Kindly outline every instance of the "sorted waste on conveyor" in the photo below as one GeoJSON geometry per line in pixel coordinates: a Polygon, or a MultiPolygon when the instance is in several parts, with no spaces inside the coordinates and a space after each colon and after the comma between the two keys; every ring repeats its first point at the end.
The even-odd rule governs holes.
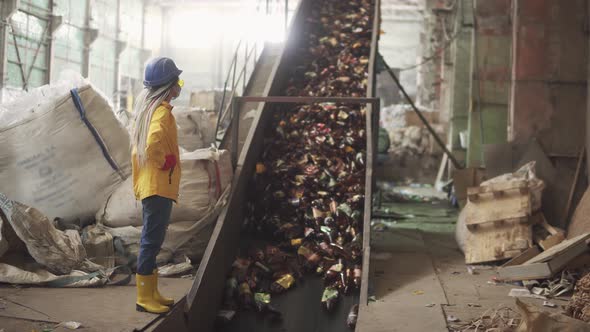
{"type": "MultiPolygon", "coordinates": [[[[252,185],[252,198],[248,203],[242,232],[248,233],[256,240],[235,259],[227,281],[222,309],[223,317],[231,317],[238,310],[253,310],[263,313],[270,319],[281,319],[281,312],[272,305],[275,296],[286,296],[306,275],[317,274],[324,279],[324,290],[317,305],[329,312],[336,306],[341,298],[356,292],[361,282],[363,217],[366,152],[366,116],[365,105],[323,103],[293,107],[276,107],[264,144],[264,151],[257,165],[252,185]]],[[[314,2],[303,32],[305,37],[296,57],[300,62],[294,69],[285,91],[287,96],[366,97],[373,16],[373,5],[370,0],[352,1],[323,0],[314,2]]],[[[359,305],[351,307],[345,324],[354,329],[359,305]]]]}

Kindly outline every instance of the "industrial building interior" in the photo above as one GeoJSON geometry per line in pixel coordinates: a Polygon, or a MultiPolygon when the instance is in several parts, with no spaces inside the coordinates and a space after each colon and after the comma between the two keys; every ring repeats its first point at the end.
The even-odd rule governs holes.
{"type": "Polygon", "coordinates": [[[590,199],[587,127],[590,29],[590,2],[579,0],[0,0],[0,332],[27,331],[238,331],[249,332],[340,331],[491,331],[514,332],[590,331],[590,199]],[[148,254],[149,245],[157,223],[159,242],[148,254]],[[148,204],[154,197],[162,198],[172,209],[148,204]],[[171,144],[171,152],[153,152],[157,144],[171,144]],[[149,181],[149,195],[140,190],[149,181]],[[174,298],[168,304],[160,292],[174,298]]]}

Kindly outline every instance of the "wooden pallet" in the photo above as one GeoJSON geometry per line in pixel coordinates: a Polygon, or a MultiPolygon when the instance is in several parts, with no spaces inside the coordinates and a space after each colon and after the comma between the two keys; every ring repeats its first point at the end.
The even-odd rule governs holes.
{"type": "Polygon", "coordinates": [[[483,226],[498,227],[505,225],[518,224],[528,224],[532,212],[530,192],[528,186],[528,181],[523,180],[515,182],[502,182],[483,187],[468,188],[468,201],[474,207],[469,212],[466,219],[466,224],[469,229],[473,231],[483,226]]]}

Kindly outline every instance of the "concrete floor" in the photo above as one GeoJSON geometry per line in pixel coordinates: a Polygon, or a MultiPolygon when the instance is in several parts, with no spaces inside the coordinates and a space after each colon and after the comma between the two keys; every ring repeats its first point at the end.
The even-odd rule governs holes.
{"type": "MultiPolygon", "coordinates": [[[[80,288],[76,289],[54,288],[18,288],[10,286],[4,286],[0,288],[0,331],[9,332],[28,332],[33,331],[40,332],[46,329],[57,332],[67,330],[61,327],[54,329],[57,323],[65,321],[74,321],[82,323],[84,332],[108,332],[131,331],[135,328],[140,328],[157,316],[135,311],[135,283],[133,279],[128,286],[110,286],[102,288],[80,288]]],[[[192,279],[168,278],[160,278],[160,290],[166,295],[171,296],[178,300],[187,293],[192,283],[192,279]]]]}
{"type": "MultiPolygon", "coordinates": [[[[454,226],[457,211],[449,210],[447,202],[439,204],[425,203],[393,204],[389,205],[390,211],[412,212],[416,217],[395,222],[389,219],[382,224],[375,219],[372,234],[372,246],[369,296],[374,294],[375,300],[369,304],[359,317],[360,331],[364,332],[425,331],[474,331],[465,327],[470,322],[480,317],[485,313],[506,306],[516,310],[514,299],[508,296],[510,289],[519,287],[514,285],[497,284],[489,283],[496,273],[494,269],[477,270],[474,275],[468,273],[463,256],[454,239],[454,226]],[[447,322],[447,317],[454,317],[459,320],[455,322],[447,322]]],[[[520,299],[526,302],[542,305],[543,300],[529,299],[520,299]]],[[[551,301],[559,305],[566,303],[556,300],[551,301]]],[[[558,309],[542,308],[548,310],[560,311],[558,309]]]]}
{"type": "MultiPolygon", "coordinates": [[[[477,270],[477,274],[469,274],[463,257],[454,240],[454,226],[457,211],[450,209],[446,202],[437,204],[427,203],[385,203],[381,212],[414,216],[408,219],[375,219],[372,229],[372,249],[369,294],[375,299],[362,309],[358,323],[359,331],[365,332],[424,331],[474,331],[463,327],[487,311],[507,306],[516,310],[513,298],[508,297],[508,293],[515,285],[494,284],[491,280],[496,273],[494,269],[477,270]],[[452,315],[459,320],[450,324],[446,319],[452,315]]],[[[85,325],[83,331],[131,331],[135,328],[143,326],[156,316],[134,311],[135,289],[133,281],[129,286],[116,286],[94,289],[17,288],[10,286],[0,287],[0,331],[41,331],[54,328],[61,321],[77,321],[85,325]]],[[[163,292],[178,299],[187,292],[192,283],[191,279],[162,278],[161,285],[163,292]]],[[[540,306],[543,300],[526,299],[540,306]]],[[[566,303],[558,300],[551,301],[561,306],[566,303]]],[[[66,331],[62,327],[52,331],[66,331]]]]}

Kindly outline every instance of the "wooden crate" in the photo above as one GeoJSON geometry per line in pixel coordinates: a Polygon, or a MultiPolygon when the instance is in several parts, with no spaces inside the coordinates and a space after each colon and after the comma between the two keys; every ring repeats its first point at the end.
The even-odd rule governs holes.
{"type": "Polygon", "coordinates": [[[499,182],[483,187],[473,187],[468,189],[468,202],[465,222],[468,229],[468,233],[465,250],[466,264],[473,264],[503,260],[513,258],[529,248],[533,245],[531,196],[528,186],[528,181],[499,182]]]}

